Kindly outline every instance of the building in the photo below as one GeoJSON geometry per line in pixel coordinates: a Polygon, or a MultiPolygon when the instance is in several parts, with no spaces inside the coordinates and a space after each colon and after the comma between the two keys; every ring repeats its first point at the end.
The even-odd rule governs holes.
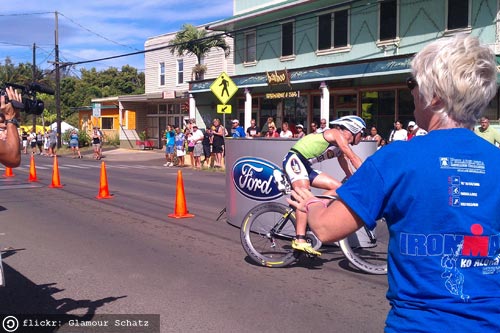
{"type": "MultiPolygon", "coordinates": [[[[369,124],[377,126],[381,134],[387,138],[395,120],[401,120],[404,124],[413,119],[413,101],[405,82],[410,72],[411,57],[430,41],[460,33],[472,34],[478,37],[498,54],[500,50],[499,0],[386,0],[382,1],[360,0],[318,0],[314,1],[294,0],[234,0],[234,16],[208,25],[209,29],[222,32],[234,37],[234,52],[235,74],[232,79],[239,89],[230,103],[235,111],[231,117],[239,118],[246,128],[254,117],[261,126],[270,115],[276,119],[278,126],[284,121],[304,124],[308,129],[310,123],[324,118],[330,120],[349,114],[361,115],[369,124]]],[[[202,113],[211,111],[216,102],[210,91],[212,80],[192,81],[189,93],[195,98],[194,105],[202,113]]],[[[499,119],[498,96],[490,104],[487,114],[491,119],[499,119]]]]}
{"type": "MultiPolygon", "coordinates": [[[[176,32],[148,38],[145,43],[145,94],[139,95],[129,95],[95,99],[91,100],[94,107],[80,108],[80,126],[87,123],[100,126],[112,136],[111,129],[119,135],[120,146],[127,148],[138,148],[139,133],[146,132],[148,139],[153,141],[153,146],[158,148],[163,146],[162,137],[167,124],[183,127],[187,119],[195,119],[201,128],[210,123],[216,112],[216,108],[209,104],[208,108],[202,103],[195,103],[193,96],[189,94],[190,82],[202,78],[212,81],[222,72],[227,72],[229,76],[234,74],[234,69],[232,52],[227,58],[222,50],[214,48],[202,60],[202,64],[205,70],[201,78],[194,69],[198,59],[193,55],[187,55],[179,56],[171,53],[170,41],[175,38],[176,32]],[[100,107],[101,117],[91,117],[96,106],[100,107]],[[200,112],[199,108],[204,108],[204,112],[200,112]]],[[[232,48],[232,38],[227,37],[225,42],[232,48]]]]}

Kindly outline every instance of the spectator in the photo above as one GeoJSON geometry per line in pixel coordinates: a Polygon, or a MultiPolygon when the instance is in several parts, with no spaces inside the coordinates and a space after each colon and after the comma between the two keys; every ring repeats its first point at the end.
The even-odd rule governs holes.
{"type": "Polygon", "coordinates": [[[316,129],[316,133],[323,133],[324,131],[328,129],[327,124],[327,122],[325,118],[322,118],[320,121],[320,127],[316,129]]]}
{"type": "Polygon", "coordinates": [[[363,139],[366,141],[376,141],[377,145],[378,148],[381,144],[382,137],[378,134],[378,130],[377,130],[376,126],[372,126],[370,130],[370,133],[363,139]]]}
{"type": "Polygon", "coordinates": [[[30,146],[32,155],[34,155],[36,152],[36,134],[34,130],[32,130],[29,135],[28,141],[29,141],[30,146]]]}
{"type": "Polygon", "coordinates": [[[389,139],[389,143],[393,142],[394,141],[407,141],[408,137],[408,132],[403,127],[402,123],[399,120],[394,123],[394,128],[391,133],[389,139]]]}
{"type": "Polygon", "coordinates": [[[193,167],[196,169],[201,169],[201,156],[203,153],[203,147],[202,142],[204,138],[203,131],[199,130],[197,124],[193,124],[192,128],[193,132],[192,135],[192,139],[194,143],[194,150],[193,154],[194,158],[194,163],[193,167]]]}
{"type": "Polygon", "coordinates": [[[248,137],[257,137],[261,136],[261,132],[259,127],[256,124],[256,123],[255,119],[251,119],[251,125],[248,127],[246,132],[247,132],[248,137]]]}
{"type": "Polygon", "coordinates": [[[225,128],[220,124],[220,119],[216,118],[213,120],[212,135],[213,133],[212,145],[214,156],[215,157],[214,166],[216,168],[222,168],[222,159],[224,151],[224,144],[225,128]]]}
{"type": "Polygon", "coordinates": [[[194,148],[195,144],[194,139],[192,133],[192,124],[190,124],[191,130],[190,129],[186,127],[184,130],[185,139],[187,143],[187,149],[188,155],[189,153],[191,167],[194,168],[194,148]]]}
{"type": "Polygon", "coordinates": [[[293,138],[293,133],[289,130],[289,126],[288,122],[283,122],[282,125],[281,131],[279,135],[282,138],[293,138]]]}
{"type": "Polygon", "coordinates": [[[480,120],[480,127],[474,132],[478,135],[492,144],[496,145],[500,144],[500,133],[494,128],[490,126],[489,118],[485,116],[483,116],[480,120]]]}
{"type": "Polygon", "coordinates": [[[318,128],[316,122],[312,122],[310,126],[311,128],[311,133],[317,133],[318,128]]]}
{"type": "Polygon", "coordinates": [[[261,136],[266,136],[267,133],[269,129],[269,125],[272,124],[274,124],[274,120],[273,117],[268,117],[266,123],[263,125],[261,133],[261,136]]]}
{"type": "MultiPolygon", "coordinates": [[[[101,159],[100,149],[101,147],[101,138],[100,133],[97,127],[94,127],[92,133],[92,144],[94,156],[94,159],[99,160],[101,159]]],[[[49,131],[49,150],[50,156],[55,156],[55,153],[51,152],[51,151],[53,144],[53,140],[51,136],[51,134],[55,131],[49,131]]]]}
{"type": "Polygon", "coordinates": [[[72,130],[70,136],[70,138],[69,145],[73,153],[73,158],[77,158],[82,159],[82,156],[80,151],[79,146],[78,134],[76,130],[72,130]]]}
{"type": "Polygon", "coordinates": [[[428,134],[426,133],[428,132],[418,126],[414,121],[410,121],[408,125],[408,128],[412,127],[411,128],[411,137],[410,135],[410,130],[408,130],[408,140],[410,140],[410,138],[412,138],[416,136],[420,136],[428,134]]]}
{"type": "Polygon", "coordinates": [[[498,306],[500,299],[500,278],[498,272],[498,236],[500,232],[500,194],[498,190],[500,157],[499,150],[473,133],[471,129],[497,92],[497,73],[495,56],[488,45],[481,45],[476,37],[463,34],[452,37],[441,38],[425,46],[412,60],[412,78],[406,80],[415,104],[415,119],[429,134],[406,144],[394,143],[369,157],[349,180],[336,191],[340,199],[327,207],[307,190],[301,189],[293,191],[289,203],[307,215],[310,226],[322,242],[342,239],[364,225],[374,229],[377,220],[382,217],[386,219],[390,234],[388,262],[388,298],[391,308],[386,320],[385,332],[500,332],[500,324],[498,306]]]}
{"type": "Polygon", "coordinates": [[[164,138],[161,140],[165,142],[166,145],[165,152],[166,163],[162,166],[171,167],[174,165],[175,140],[175,132],[172,125],[167,125],[165,132],[164,138]]]}
{"type": "MultiPolygon", "coordinates": [[[[51,129],[48,133],[49,149],[49,155],[50,157],[54,157],[56,156],[57,144],[57,135],[56,131],[51,129]]],[[[100,159],[100,155],[98,154],[99,159],[100,159]]]]}
{"type": "Polygon", "coordinates": [[[29,136],[25,129],[23,129],[22,132],[21,136],[22,144],[22,150],[24,154],[27,154],[28,136],[29,138],[29,136]]]}
{"type": "Polygon", "coordinates": [[[268,125],[268,130],[266,133],[265,137],[268,138],[279,138],[280,136],[278,132],[277,131],[276,126],[274,122],[273,122],[268,125]]]}
{"type": "Polygon", "coordinates": [[[209,168],[211,165],[211,161],[210,161],[212,154],[212,147],[213,135],[212,130],[210,127],[205,130],[203,139],[202,144],[203,148],[204,160],[201,161],[201,165],[203,168],[203,164],[206,163],[209,168]]]}
{"type": "Polygon", "coordinates": [[[39,155],[41,155],[43,154],[43,150],[44,136],[41,132],[42,131],[38,131],[36,135],[36,144],[38,148],[39,152],[39,155]]]}
{"type": "Polygon", "coordinates": [[[303,125],[299,124],[297,126],[296,124],[297,134],[294,135],[294,137],[299,139],[305,136],[304,129],[303,125]]]}
{"type": "Polygon", "coordinates": [[[380,145],[377,147],[377,150],[386,145],[387,144],[386,140],[382,138],[380,141],[380,145]]]}
{"type": "Polygon", "coordinates": [[[231,121],[232,124],[231,135],[234,138],[242,138],[246,136],[245,132],[242,126],[240,126],[238,118],[231,121]]]}
{"type": "Polygon", "coordinates": [[[180,126],[176,126],[175,129],[175,148],[176,154],[178,161],[178,166],[180,167],[184,167],[185,165],[185,136],[184,134],[179,127],[180,126]]]}

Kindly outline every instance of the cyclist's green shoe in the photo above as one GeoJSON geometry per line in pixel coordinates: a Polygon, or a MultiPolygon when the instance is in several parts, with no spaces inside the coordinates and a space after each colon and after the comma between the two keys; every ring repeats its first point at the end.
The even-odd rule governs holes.
{"type": "Polygon", "coordinates": [[[295,240],[292,240],[292,247],[293,249],[305,252],[309,254],[312,254],[317,256],[321,256],[321,252],[314,250],[310,243],[306,242],[302,242],[300,243],[295,240]]]}

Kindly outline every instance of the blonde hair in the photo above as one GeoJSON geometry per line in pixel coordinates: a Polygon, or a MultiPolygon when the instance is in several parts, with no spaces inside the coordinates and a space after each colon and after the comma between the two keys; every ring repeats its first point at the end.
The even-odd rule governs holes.
{"type": "Polygon", "coordinates": [[[412,73],[418,84],[420,94],[428,107],[435,96],[443,102],[444,107],[436,112],[440,112],[444,121],[448,116],[459,126],[469,128],[473,127],[484,111],[489,102],[497,94],[497,87],[496,83],[497,73],[495,55],[489,47],[481,44],[476,37],[461,34],[451,38],[443,38],[429,44],[416,54],[412,62],[412,73]]]}

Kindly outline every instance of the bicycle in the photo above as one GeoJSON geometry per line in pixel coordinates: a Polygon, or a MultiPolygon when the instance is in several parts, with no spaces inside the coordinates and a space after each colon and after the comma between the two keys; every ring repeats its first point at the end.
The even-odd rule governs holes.
{"type": "MultiPolygon", "coordinates": [[[[292,248],[291,243],[295,236],[295,212],[292,207],[278,202],[266,202],[253,207],[244,217],[241,227],[240,235],[242,246],[252,261],[260,265],[268,267],[286,267],[297,261],[305,252],[297,251],[292,248]]],[[[376,233],[365,227],[354,234],[337,242],[345,258],[358,269],[371,274],[387,274],[387,249],[389,236],[386,221],[382,219],[377,222],[376,233]],[[364,236],[368,244],[363,244],[357,239],[359,235],[364,236]]],[[[291,194],[291,185],[287,177],[281,170],[275,169],[274,174],[274,180],[277,184],[279,190],[286,194],[291,194]]],[[[316,251],[322,247],[322,243],[309,228],[306,234],[306,239],[312,246],[316,251]]],[[[331,203],[338,198],[333,196],[317,195],[318,198],[329,199],[331,203]]]]}

